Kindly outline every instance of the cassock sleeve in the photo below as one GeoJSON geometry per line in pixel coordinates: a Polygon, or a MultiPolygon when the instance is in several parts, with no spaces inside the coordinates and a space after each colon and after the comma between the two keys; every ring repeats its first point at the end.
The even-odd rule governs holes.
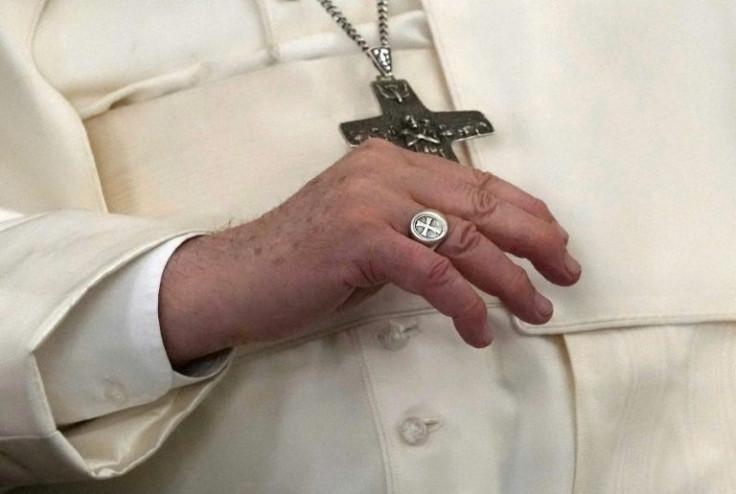
{"type": "MultiPolygon", "coordinates": [[[[22,217],[7,210],[0,213],[0,270],[0,486],[70,480],[88,477],[105,478],[124,473],[150,456],[181,420],[189,414],[204,397],[221,375],[184,387],[172,387],[171,374],[162,382],[133,386],[125,372],[138,372],[127,368],[138,366],[152,355],[124,355],[134,347],[124,345],[112,360],[109,371],[93,357],[77,357],[85,352],[77,349],[55,364],[59,373],[66,368],[71,375],[85,376],[81,394],[95,412],[105,414],[82,423],[67,409],[67,419],[76,422],[60,428],[52,409],[54,379],[46,381],[40,359],[54,340],[62,340],[84,326],[73,323],[83,316],[88,295],[97,295],[109,285],[108,281],[118,274],[135,284],[136,261],[147,262],[142,256],[173,238],[198,232],[182,231],[156,221],[80,210],[65,210],[22,217]]],[[[162,366],[161,360],[144,365],[162,366]]],[[[112,350],[103,343],[102,353],[112,350]]]]}
{"type": "Polygon", "coordinates": [[[36,359],[53,416],[58,426],[73,424],[155,401],[174,388],[198,382],[213,376],[225,366],[229,352],[222,352],[189,365],[179,373],[172,369],[162,340],[158,314],[159,287],[166,263],[177,247],[194,235],[184,235],[173,239],[137,258],[103,280],[86,294],[61,323],[59,327],[36,352],[36,359]]]}
{"type": "MultiPolygon", "coordinates": [[[[115,476],[130,470],[154,453],[167,436],[200,402],[222,374],[188,386],[170,389],[156,384],[155,391],[147,391],[146,403],[127,405],[141,401],[120,375],[120,387],[105,387],[103,380],[115,381],[119,378],[102,374],[97,389],[121,402],[120,408],[97,409],[110,413],[85,421],[59,426],[54,415],[53,381],[45,382],[39,357],[52,341],[70,336],[80,327],[72,323],[92,295],[142,256],[175,237],[201,232],[191,228],[180,228],[161,221],[109,214],[84,126],[75,110],[40,74],[34,62],[32,48],[33,34],[45,2],[16,0],[0,3],[0,169],[0,490],[5,486],[115,476]],[[131,403],[119,398],[123,396],[131,397],[131,403]]],[[[58,364],[72,374],[91,370],[71,356],[58,364]]],[[[131,365],[143,357],[130,355],[131,365]]],[[[94,396],[94,388],[83,391],[94,396]]],[[[118,363],[128,360],[121,356],[118,363]]]]}

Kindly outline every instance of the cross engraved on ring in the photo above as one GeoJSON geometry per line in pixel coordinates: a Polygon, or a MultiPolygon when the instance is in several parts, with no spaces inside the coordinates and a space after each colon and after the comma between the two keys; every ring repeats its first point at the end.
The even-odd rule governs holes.
{"type": "Polygon", "coordinates": [[[429,237],[428,232],[431,231],[438,235],[442,233],[443,229],[436,227],[432,225],[432,218],[422,218],[417,221],[416,228],[423,228],[422,235],[428,237],[429,237]]]}

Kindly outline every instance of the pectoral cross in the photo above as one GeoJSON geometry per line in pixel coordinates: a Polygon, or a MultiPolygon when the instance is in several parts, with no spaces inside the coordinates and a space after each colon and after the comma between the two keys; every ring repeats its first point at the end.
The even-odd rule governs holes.
{"type": "Polygon", "coordinates": [[[350,145],[356,146],[371,137],[382,138],[406,149],[437,155],[458,162],[451,146],[453,142],[491,134],[494,130],[492,125],[480,111],[434,112],[426,108],[416,95],[407,81],[388,78],[379,78],[370,85],[379,102],[382,112],[380,116],[341,124],[340,129],[350,145]]]}

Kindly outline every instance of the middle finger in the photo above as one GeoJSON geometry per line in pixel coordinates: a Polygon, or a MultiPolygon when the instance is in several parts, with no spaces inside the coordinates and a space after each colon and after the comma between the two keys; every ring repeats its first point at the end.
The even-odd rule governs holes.
{"type": "Polygon", "coordinates": [[[411,180],[408,184],[412,198],[418,202],[447,214],[458,216],[475,224],[482,233],[503,250],[517,256],[529,259],[538,271],[550,281],[560,285],[569,285],[575,283],[581,274],[580,264],[569,254],[566,245],[566,237],[555,224],[544,220],[504,200],[487,190],[465,182],[445,183],[438,183],[439,177],[432,177],[422,182],[411,180]]]}

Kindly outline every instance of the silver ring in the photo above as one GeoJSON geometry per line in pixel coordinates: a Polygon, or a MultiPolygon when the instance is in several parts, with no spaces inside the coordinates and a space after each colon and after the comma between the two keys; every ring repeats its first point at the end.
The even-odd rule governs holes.
{"type": "Polygon", "coordinates": [[[435,248],[444,240],[449,230],[447,219],[440,212],[429,209],[418,212],[412,219],[410,225],[410,233],[412,238],[425,245],[435,248]]]}

